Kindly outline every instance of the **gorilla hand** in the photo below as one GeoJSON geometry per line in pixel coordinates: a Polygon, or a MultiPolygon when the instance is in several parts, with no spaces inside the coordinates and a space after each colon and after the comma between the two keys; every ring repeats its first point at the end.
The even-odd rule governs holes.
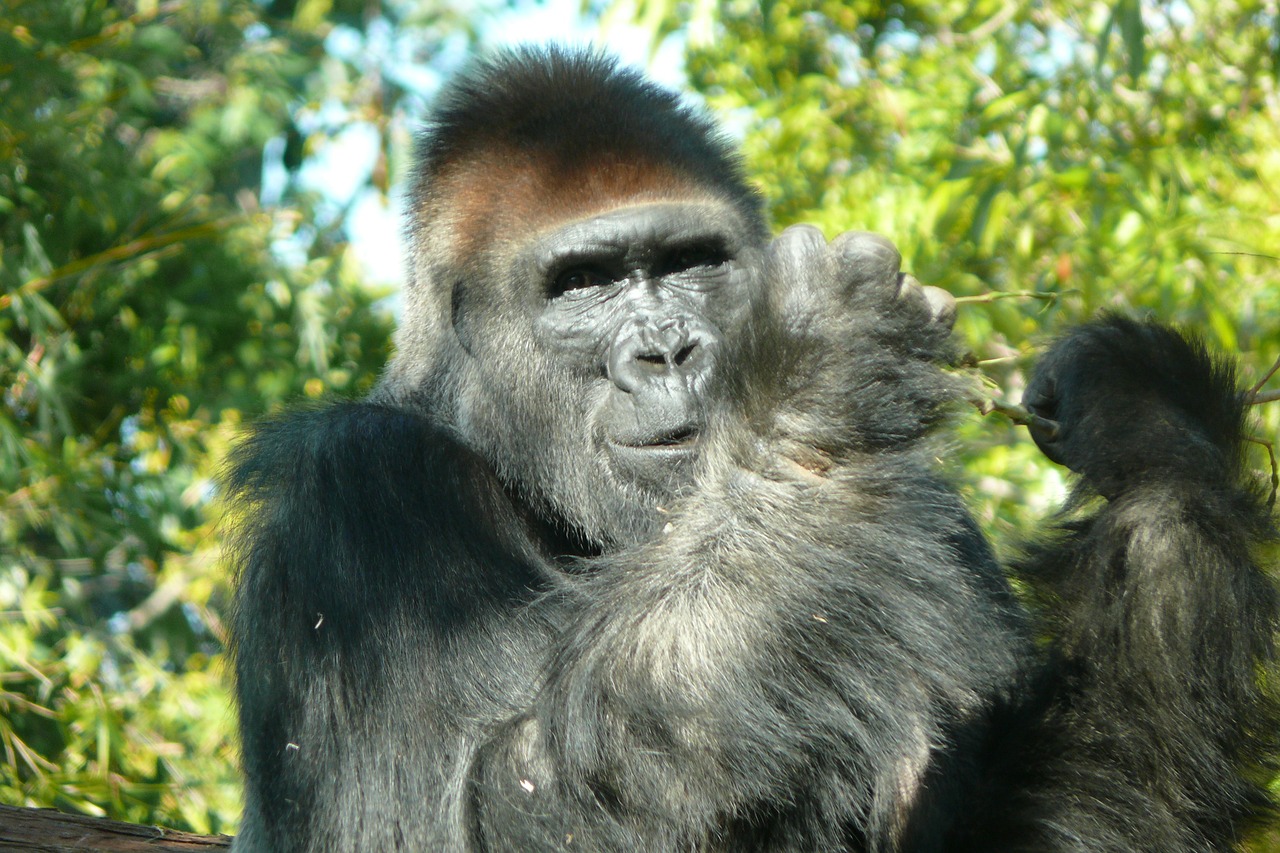
{"type": "Polygon", "coordinates": [[[780,299],[778,306],[783,316],[793,323],[838,323],[849,319],[849,309],[855,302],[869,305],[878,301],[882,310],[907,312],[926,322],[950,330],[955,318],[955,299],[941,288],[922,286],[913,276],[900,272],[901,255],[887,238],[874,233],[855,231],[845,232],[828,244],[821,232],[813,226],[797,225],[784,230],[766,249],[765,272],[774,285],[772,292],[780,299]]]}
{"type": "Polygon", "coordinates": [[[1243,402],[1228,389],[1236,388],[1231,366],[1211,359],[1203,344],[1166,327],[1112,316],[1081,327],[1057,342],[1040,361],[1023,399],[1026,409],[1059,425],[1053,433],[1033,425],[1030,434],[1048,458],[1082,475],[1090,486],[1107,497],[1116,497],[1135,486],[1170,479],[1221,482],[1232,475],[1240,451],[1236,443],[1244,416],[1243,402]]]}
{"type": "Polygon", "coordinates": [[[797,225],[784,231],[766,247],[759,268],[765,292],[765,312],[742,360],[758,367],[749,374],[750,392],[731,395],[737,401],[771,401],[758,417],[747,416],[767,438],[781,440],[780,455],[817,472],[856,453],[906,447],[923,435],[938,416],[941,402],[953,397],[956,389],[937,366],[952,354],[950,336],[955,300],[937,288],[924,287],[900,270],[901,255],[887,239],[870,233],[849,232],[828,243],[817,228],[797,225]]]}

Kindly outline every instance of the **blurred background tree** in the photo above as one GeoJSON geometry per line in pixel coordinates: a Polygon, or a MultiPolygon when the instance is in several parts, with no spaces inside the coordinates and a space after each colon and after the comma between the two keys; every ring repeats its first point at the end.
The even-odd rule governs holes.
{"type": "Polygon", "coordinates": [[[315,190],[303,170],[352,131],[371,131],[381,154],[352,184],[385,194],[418,93],[379,63],[436,51],[468,33],[458,13],[419,7],[399,36],[394,15],[362,2],[106,2],[102,0],[12,0],[0,8],[0,536],[0,803],[60,807],[207,832],[233,829],[239,813],[233,723],[223,654],[226,579],[217,559],[215,476],[238,423],[285,401],[364,392],[386,358],[391,318],[380,291],[362,282],[343,233],[346,198],[315,190]],[[345,59],[326,47],[341,35],[345,59]]]}
{"type": "MultiPolygon", "coordinates": [[[[348,240],[390,196],[403,170],[411,125],[441,77],[484,37],[476,23],[513,4],[358,0],[147,2],[11,0],[0,9],[0,620],[0,803],[56,806],[200,831],[233,831],[238,811],[234,727],[222,648],[227,579],[217,560],[216,472],[239,423],[292,400],[362,394],[386,357],[395,301],[348,240]]],[[[998,0],[875,3],[864,0],[618,0],[589,7],[565,32],[644,33],[668,80],[685,69],[690,85],[739,137],[778,227],[812,220],[830,235],[856,227],[890,234],[914,274],[963,298],[958,328],[991,395],[1017,400],[1030,358],[1051,332],[1109,306],[1181,321],[1242,358],[1245,378],[1260,378],[1280,354],[1280,24],[1276,0],[1208,0],[1009,3],[998,0]]],[[[982,522],[1002,549],[1026,535],[1062,495],[1063,479],[1006,420],[967,415],[954,465],[982,522]]],[[[1280,432],[1280,405],[1258,407],[1264,440],[1280,432]]]]}
{"type": "MultiPolygon", "coordinates": [[[[958,330],[1003,397],[1019,399],[1029,358],[1052,332],[1108,308],[1153,314],[1203,332],[1214,345],[1242,357],[1244,378],[1260,379],[1280,353],[1280,25],[1276,0],[1224,0],[1006,3],[1001,0],[882,3],[865,0],[724,2],[716,26],[689,51],[690,77],[715,110],[739,118],[751,173],[760,176],[778,227],[802,220],[818,223],[831,235],[852,227],[891,234],[916,277],[962,297],[958,330]]],[[[966,424],[961,461],[982,519],[999,543],[1017,541],[1061,495],[1062,481],[1009,421],[973,418],[966,424]]],[[[1280,407],[1264,405],[1265,437],[1277,435],[1280,407]]],[[[1258,455],[1260,470],[1270,477],[1265,453],[1258,455]]]]}

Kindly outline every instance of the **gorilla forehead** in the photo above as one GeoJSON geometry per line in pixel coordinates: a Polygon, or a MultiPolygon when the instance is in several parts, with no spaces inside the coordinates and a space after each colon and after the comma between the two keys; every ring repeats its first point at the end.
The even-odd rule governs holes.
{"type": "Polygon", "coordinates": [[[716,202],[719,216],[731,201],[683,170],[660,164],[637,152],[632,156],[613,151],[568,164],[555,154],[502,147],[448,167],[438,178],[437,191],[450,200],[445,217],[436,218],[441,211],[421,211],[439,227],[447,227],[451,235],[450,248],[456,259],[466,259],[487,248],[525,244],[537,234],[553,231],[578,220],[593,220],[600,214],[619,207],[679,201],[702,203],[708,213],[716,202]],[[503,175],[502,181],[492,180],[495,170],[503,175]]]}

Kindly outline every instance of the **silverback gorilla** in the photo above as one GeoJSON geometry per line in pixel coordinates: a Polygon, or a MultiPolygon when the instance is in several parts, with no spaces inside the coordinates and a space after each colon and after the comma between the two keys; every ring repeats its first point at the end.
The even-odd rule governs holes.
{"type": "Polygon", "coordinates": [[[733,152],[706,119],[672,95],[593,53],[524,49],[475,63],[443,92],[419,148],[408,221],[412,268],[397,352],[370,399],[286,414],[259,425],[240,448],[226,483],[241,511],[234,647],[247,793],[239,851],[1214,851],[1230,849],[1270,805],[1265,789],[1278,717],[1261,683],[1272,661],[1278,598],[1252,555],[1273,538],[1268,509],[1242,478],[1243,403],[1230,368],[1169,328],[1110,316],[1074,331],[1049,350],[1028,390],[1027,406],[1056,425],[1033,436],[1048,455],[1080,475],[1073,515],[1055,524],[1015,570],[1027,593],[1019,599],[955,492],[936,471],[934,431],[959,395],[947,363],[953,302],[899,272],[899,255],[885,239],[851,232],[831,242],[803,226],[772,237],[733,152]]]}

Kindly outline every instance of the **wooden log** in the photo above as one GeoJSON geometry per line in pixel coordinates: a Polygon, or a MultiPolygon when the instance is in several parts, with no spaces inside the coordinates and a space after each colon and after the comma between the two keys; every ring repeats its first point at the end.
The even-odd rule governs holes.
{"type": "Polygon", "coordinates": [[[28,809],[0,806],[0,850],[25,851],[29,853],[178,853],[191,853],[229,848],[232,838],[225,835],[205,836],[153,826],[131,824],[113,820],[64,813],[51,809],[28,809]]]}

